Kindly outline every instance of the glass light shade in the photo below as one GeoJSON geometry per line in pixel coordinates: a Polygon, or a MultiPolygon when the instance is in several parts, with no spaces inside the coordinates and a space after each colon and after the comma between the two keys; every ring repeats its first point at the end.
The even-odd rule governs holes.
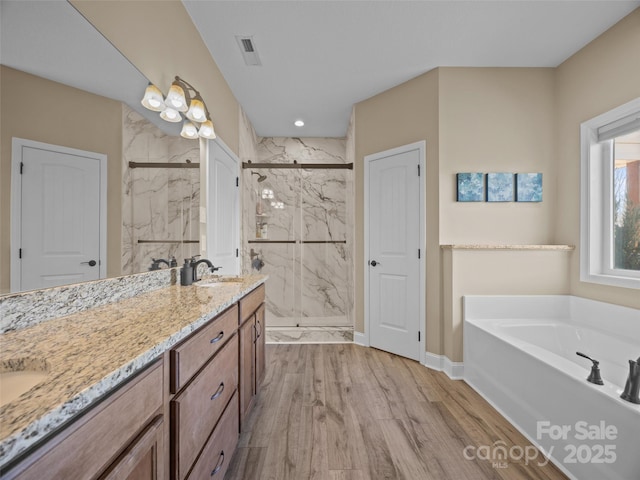
{"type": "Polygon", "coordinates": [[[186,112],[188,108],[187,102],[185,97],[185,93],[181,86],[175,81],[171,86],[169,91],[165,100],[165,104],[169,107],[174,109],[180,112],[186,112]]]}
{"type": "Polygon", "coordinates": [[[169,122],[176,123],[181,122],[182,118],[179,112],[176,110],[172,108],[167,107],[160,113],[160,117],[164,120],[169,122]]]}
{"type": "Polygon", "coordinates": [[[198,133],[200,137],[208,139],[215,139],[216,137],[213,124],[211,120],[207,120],[201,124],[198,133]]]}
{"type": "Polygon", "coordinates": [[[143,98],[141,103],[144,107],[152,111],[161,111],[165,109],[164,99],[161,91],[154,85],[150,83],[147,87],[143,98]]]}
{"type": "Polygon", "coordinates": [[[187,120],[185,120],[183,124],[183,127],[180,135],[185,138],[190,139],[194,139],[198,138],[198,131],[196,127],[191,121],[187,120]]]}
{"type": "Polygon", "coordinates": [[[206,121],[206,113],[204,103],[198,94],[194,99],[192,99],[188,110],[186,114],[186,117],[193,121],[200,123],[206,121]]]}

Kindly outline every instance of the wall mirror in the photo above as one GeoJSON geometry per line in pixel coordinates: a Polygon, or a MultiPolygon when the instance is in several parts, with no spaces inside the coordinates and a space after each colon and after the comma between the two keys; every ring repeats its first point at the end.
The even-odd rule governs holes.
{"type": "MultiPolygon", "coordinates": [[[[36,1],[3,0],[0,4],[2,82],[2,126],[0,220],[0,294],[4,294],[93,279],[89,277],[48,278],[19,289],[11,285],[18,253],[12,226],[15,218],[12,183],[14,179],[12,139],[19,138],[74,150],[99,153],[107,156],[106,187],[106,241],[99,247],[106,250],[106,266],[101,264],[103,278],[147,271],[153,266],[152,258],[176,259],[179,265],[186,257],[199,253],[200,179],[200,146],[198,141],[181,139],[179,124],[167,123],[139,104],[148,80],[66,0],[36,1]]],[[[75,214],[61,212],[58,223],[61,239],[53,250],[73,250],[73,237],[68,232],[75,214]]],[[[76,258],[88,270],[97,267],[89,264],[94,258],[76,258]]],[[[29,224],[29,219],[22,217],[22,228],[29,224]]],[[[62,183],[53,181],[51,189],[62,183]]]]}

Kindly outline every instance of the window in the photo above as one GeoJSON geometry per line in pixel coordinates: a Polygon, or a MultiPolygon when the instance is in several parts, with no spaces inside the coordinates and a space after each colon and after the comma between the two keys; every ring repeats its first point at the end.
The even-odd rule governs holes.
{"type": "Polygon", "coordinates": [[[640,98],[586,122],[581,127],[581,255],[581,281],[635,288],[640,288],[640,98]]]}

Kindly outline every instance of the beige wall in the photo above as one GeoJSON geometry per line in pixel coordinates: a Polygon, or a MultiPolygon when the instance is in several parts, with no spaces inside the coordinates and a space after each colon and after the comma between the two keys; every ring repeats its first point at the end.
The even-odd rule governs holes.
{"type": "Polygon", "coordinates": [[[443,326],[444,347],[443,354],[453,362],[463,362],[463,322],[462,295],[560,295],[569,293],[569,262],[574,252],[567,250],[494,250],[452,249],[444,248],[443,253],[443,315],[445,319],[443,326]]]}
{"type": "Polygon", "coordinates": [[[11,162],[11,145],[13,137],[21,138],[88,151],[106,154],[108,159],[107,174],[108,197],[107,202],[107,276],[120,275],[121,239],[121,183],[122,121],[122,107],[120,102],[115,101],[6,67],[0,66],[0,101],[1,105],[0,132],[1,145],[0,154],[1,189],[0,204],[0,292],[9,292],[10,275],[9,271],[10,247],[9,242],[11,162]]]}
{"type": "Polygon", "coordinates": [[[439,99],[440,121],[440,150],[439,154],[440,194],[440,244],[545,244],[552,242],[556,204],[555,161],[553,147],[554,125],[554,69],[534,68],[440,68],[440,94],[439,99]],[[456,176],[457,172],[543,172],[543,203],[516,203],[456,202],[456,176]]]}
{"type": "Polygon", "coordinates": [[[492,251],[483,253],[449,251],[441,255],[439,244],[560,244],[579,245],[579,124],[640,95],[640,9],[638,9],[557,68],[439,68],[357,104],[355,108],[356,142],[356,331],[364,331],[363,256],[363,159],[365,155],[425,139],[427,147],[427,352],[447,355],[453,362],[462,360],[461,295],[468,294],[568,293],[639,308],[640,298],[636,290],[579,283],[579,252],[492,251]],[[456,203],[456,172],[543,172],[543,203],[456,203]],[[531,277],[522,276],[523,269],[531,273],[531,277]]]}
{"type": "Polygon", "coordinates": [[[218,136],[238,155],[239,149],[239,105],[183,5],[179,0],[156,1],[152,2],[141,0],[113,1],[98,0],[71,0],[72,4],[134,65],[166,94],[175,76],[179,76],[199,90],[210,112],[218,136]]]}
{"type": "Polygon", "coordinates": [[[363,251],[364,241],[363,206],[364,185],[363,181],[364,163],[364,156],[426,139],[426,190],[427,238],[426,253],[427,275],[425,292],[427,309],[426,332],[427,350],[438,354],[441,348],[440,315],[440,271],[438,225],[438,86],[439,78],[438,69],[427,73],[355,105],[355,127],[355,244],[356,314],[355,331],[364,332],[364,301],[363,278],[364,264],[363,251]]]}
{"type": "MultiPolygon", "coordinates": [[[[557,218],[555,229],[557,242],[573,244],[579,247],[580,233],[580,124],[585,121],[640,96],[640,8],[636,10],[566,61],[556,69],[556,114],[557,136],[556,145],[558,192],[558,202],[564,214],[557,218]]],[[[580,282],[578,249],[571,259],[571,294],[632,307],[640,308],[640,293],[636,290],[580,282]]]]}

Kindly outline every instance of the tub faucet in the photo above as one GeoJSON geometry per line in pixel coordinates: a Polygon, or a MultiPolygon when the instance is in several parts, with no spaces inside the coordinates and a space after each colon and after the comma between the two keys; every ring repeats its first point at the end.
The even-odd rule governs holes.
{"type": "Polygon", "coordinates": [[[623,393],[621,394],[621,398],[632,403],[640,404],[640,356],[636,361],[633,360],[629,360],[629,374],[623,393]]]}
{"type": "Polygon", "coordinates": [[[222,268],[223,267],[216,267],[207,259],[195,260],[196,256],[191,258],[192,273],[193,277],[192,282],[196,282],[201,280],[197,274],[197,268],[200,263],[206,263],[212,273],[213,273],[222,268]]]}
{"type": "Polygon", "coordinates": [[[585,358],[593,362],[591,372],[587,379],[588,382],[598,385],[603,385],[604,383],[601,377],[599,366],[599,361],[593,359],[581,352],[576,352],[577,355],[585,358]]]}

